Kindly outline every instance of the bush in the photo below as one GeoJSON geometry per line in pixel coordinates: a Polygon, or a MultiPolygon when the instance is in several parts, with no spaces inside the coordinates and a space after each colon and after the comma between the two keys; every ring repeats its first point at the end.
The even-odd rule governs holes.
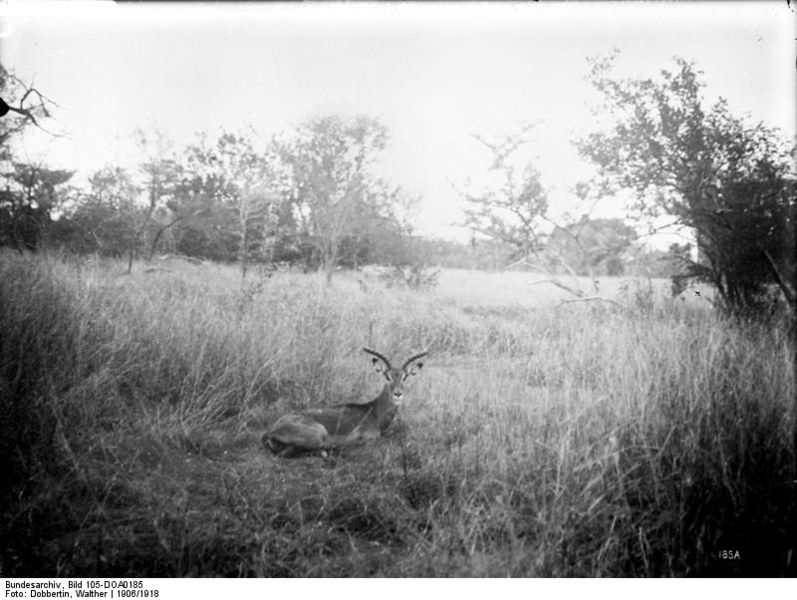
{"type": "Polygon", "coordinates": [[[433,271],[424,265],[417,263],[405,266],[394,265],[380,275],[380,278],[390,287],[397,285],[403,286],[415,290],[432,288],[437,285],[440,272],[438,269],[433,271]]]}

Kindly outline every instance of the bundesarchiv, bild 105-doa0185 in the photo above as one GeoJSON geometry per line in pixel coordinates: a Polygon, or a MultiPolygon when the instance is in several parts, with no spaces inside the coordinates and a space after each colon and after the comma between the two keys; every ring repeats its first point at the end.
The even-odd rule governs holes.
{"type": "Polygon", "coordinates": [[[159,590],[144,589],[144,582],[140,580],[100,580],[89,579],[85,580],[47,581],[5,581],[5,598],[73,598],[155,598],[159,597],[159,590]]]}

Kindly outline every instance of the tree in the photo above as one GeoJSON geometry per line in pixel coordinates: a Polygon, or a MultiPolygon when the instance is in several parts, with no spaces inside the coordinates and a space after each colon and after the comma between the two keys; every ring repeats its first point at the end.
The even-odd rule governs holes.
{"type": "MultiPolygon", "coordinates": [[[[278,188],[285,175],[280,172],[277,153],[272,147],[258,153],[249,136],[244,133],[223,132],[212,142],[205,136],[188,148],[184,179],[177,189],[178,204],[183,212],[201,216],[191,227],[193,243],[216,248],[210,258],[232,259],[232,244],[235,248],[234,252],[245,278],[249,261],[254,257],[263,258],[272,254],[270,244],[278,234],[281,201],[278,188]]],[[[188,253],[207,252],[196,248],[188,253]]]]}
{"type": "Polygon", "coordinates": [[[141,191],[134,183],[130,174],[121,167],[107,166],[92,174],[88,179],[89,189],[78,201],[74,207],[61,219],[62,236],[73,250],[83,253],[96,252],[100,254],[119,257],[133,253],[139,244],[138,225],[142,218],[141,209],[135,202],[141,191]]]}
{"type": "Polygon", "coordinates": [[[42,129],[42,121],[51,116],[51,108],[56,104],[32,86],[27,85],[0,63],[0,128],[0,162],[11,160],[12,156],[10,142],[24,131],[28,126],[33,125],[42,129]]]}
{"type": "MultiPolygon", "coordinates": [[[[180,221],[194,214],[180,209],[184,208],[175,200],[176,191],[182,176],[182,169],[174,155],[171,142],[162,131],[157,129],[150,133],[137,128],[133,134],[144,158],[138,167],[144,177],[144,189],[146,201],[137,229],[138,247],[148,246],[147,259],[151,261],[158,246],[166,233],[180,221]]],[[[130,272],[134,253],[130,252],[128,259],[128,272],[130,272]]]]}
{"type": "Polygon", "coordinates": [[[672,295],[677,296],[685,290],[688,280],[682,278],[687,273],[688,267],[692,260],[693,248],[692,243],[688,242],[684,244],[671,243],[666,251],[642,246],[635,249],[632,258],[628,261],[626,271],[631,275],[649,278],[670,278],[672,286],[672,295]]]}
{"type": "Polygon", "coordinates": [[[38,248],[52,220],[52,212],[60,203],[59,188],[70,180],[75,172],[65,170],[51,169],[38,165],[13,162],[10,170],[2,173],[5,183],[5,189],[0,192],[0,245],[15,246],[20,252],[24,249],[33,250],[38,248]]]}
{"type": "MultiPolygon", "coordinates": [[[[533,126],[527,125],[518,134],[506,136],[503,140],[491,143],[478,136],[474,138],[492,152],[493,160],[487,173],[496,183],[491,187],[486,187],[477,191],[460,192],[471,207],[466,210],[465,226],[476,232],[513,247],[511,259],[528,261],[532,255],[542,249],[544,242],[542,223],[548,208],[547,193],[541,183],[539,171],[531,164],[526,164],[518,174],[518,167],[512,164],[511,157],[520,147],[528,142],[527,135],[533,126]]],[[[468,182],[466,188],[473,188],[472,183],[468,182]]]]}
{"type": "Polygon", "coordinates": [[[707,109],[700,94],[700,74],[690,62],[675,58],[675,71],[662,70],[660,79],[619,79],[611,73],[615,56],[593,62],[589,80],[604,95],[604,107],[616,120],[604,130],[590,134],[576,143],[581,153],[598,165],[602,181],[614,189],[630,189],[636,194],[632,209],[641,216],[671,215],[678,224],[695,229],[701,260],[689,263],[688,275],[709,283],[717,290],[721,307],[736,314],[760,309],[770,285],[777,285],[793,311],[797,313],[794,233],[795,219],[795,187],[794,148],[761,123],[751,125],[731,114],[723,98],[707,109]]]}
{"type": "Polygon", "coordinates": [[[51,221],[51,213],[59,201],[57,195],[62,185],[70,179],[73,172],[62,170],[48,169],[44,165],[23,163],[15,160],[12,142],[31,125],[43,129],[42,122],[50,116],[50,111],[54,103],[33,87],[25,84],[0,63],[0,156],[0,177],[3,181],[0,193],[0,244],[13,246],[22,252],[22,248],[35,249],[43,238],[43,233],[51,221]]]}
{"type": "Polygon", "coordinates": [[[579,221],[570,225],[556,227],[551,234],[545,251],[553,256],[557,262],[562,262],[579,275],[591,276],[601,274],[613,276],[622,274],[624,269],[623,253],[637,237],[634,229],[628,226],[620,219],[590,219],[586,214],[579,221]]]}
{"type": "Polygon", "coordinates": [[[317,261],[324,271],[328,282],[345,252],[350,255],[375,219],[389,212],[393,194],[370,170],[387,143],[387,130],[377,121],[367,117],[358,117],[348,122],[334,115],[311,119],[299,126],[293,137],[281,144],[281,157],[291,170],[291,181],[287,195],[296,212],[299,232],[312,247],[313,255],[309,260],[317,261]]]}
{"type": "Polygon", "coordinates": [[[176,250],[181,254],[213,260],[226,262],[235,260],[237,243],[236,222],[233,214],[220,200],[225,182],[206,173],[205,165],[208,160],[207,150],[198,144],[190,146],[186,149],[186,159],[183,178],[177,186],[175,192],[175,201],[180,211],[195,214],[192,219],[184,220],[176,224],[173,229],[176,250]]]}

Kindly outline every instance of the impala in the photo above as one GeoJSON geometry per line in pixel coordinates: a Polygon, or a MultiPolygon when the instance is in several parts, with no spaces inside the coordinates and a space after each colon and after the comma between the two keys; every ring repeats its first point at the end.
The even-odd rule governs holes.
{"type": "Polygon", "coordinates": [[[288,458],[312,452],[324,452],[365,443],[379,438],[394,420],[402,400],[404,382],[410,376],[417,374],[424,364],[418,360],[429,353],[423,352],[412,356],[404,362],[400,368],[394,368],[385,356],[367,348],[362,349],[373,357],[372,363],[387,380],[380,394],[369,403],[350,403],[324,408],[311,409],[300,413],[290,413],[280,417],[263,437],[263,444],[275,454],[288,458]]]}

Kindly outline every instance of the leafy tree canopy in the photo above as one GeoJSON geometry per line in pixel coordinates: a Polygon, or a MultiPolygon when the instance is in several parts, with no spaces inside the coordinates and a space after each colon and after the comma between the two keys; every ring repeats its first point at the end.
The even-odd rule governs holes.
{"type": "Polygon", "coordinates": [[[790,306],[795,307],[795,249],[794,245],[795,193],[794,146],[762,123],[750,124],[730,113],[726,100],[720,99],[708,108],[701,94],[700,72],[690,62],[676,57],[674,70],[662,70],[658,79],[616,77],[612,71],[616,56],[593,61],[589,79],[602,94],[604,104],[597,109],[613,116],[611,126],[578,140],[579,151],[599,167],[601,184],[605,189],[631,189],[634,193],[633,210],[640,216],[653,217],[665,214],[696,231],[701,260],[690,264],[688,275],[710,283],[717,289],[723,308],[736,313],[759,308],[771,282],[778,285],[790,306]]]}

